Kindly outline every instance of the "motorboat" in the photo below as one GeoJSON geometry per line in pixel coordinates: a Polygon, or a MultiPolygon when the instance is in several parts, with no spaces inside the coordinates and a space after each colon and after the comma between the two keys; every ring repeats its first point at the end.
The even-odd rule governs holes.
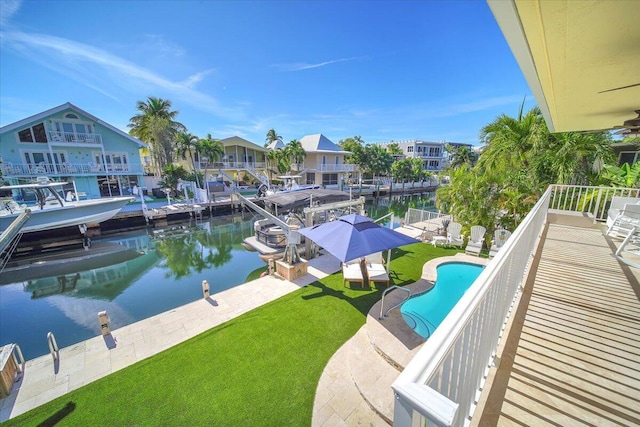
{"type": "Polygon", "coordinates": [[[115,197],[81,200],[76,191],[68,191],[66,196],[62,196],[63,187],[70,184],[63,182],[53,182],[45,177],[40,177],[36,183],[0,186],[0,194],[8,195],[0,198],[0,233],[4,232],[18,216],[28,208],[31,212],[31,217],[22,228],[22,233],[27,233],[74,226],[80,226],[81,232],[86,228],[86,224],[91,224],[103,222],[113,217],[128,203],[135,199],[131,197],[115,197]]]}

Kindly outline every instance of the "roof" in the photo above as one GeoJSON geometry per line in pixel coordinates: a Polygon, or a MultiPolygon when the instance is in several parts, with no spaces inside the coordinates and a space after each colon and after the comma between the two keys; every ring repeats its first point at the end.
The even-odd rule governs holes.
{"type": "Polygon", "coordinates": [[[300,139],[301,144],[306,153],[323,152],[328,152],[338,154],[352,154],[351,152],[342,150],[342,148],[337,145],[321,134],[314,134],[305,136],[300,139]]]}
{"type": "Polygon", "coordinates": [[[219,141],[224,147],[235,146],[240,146],[262,152],[267,152],[267,149],[247,140],[237,136],[226,138],[219,141]]]}
{"type": "Polygon", "coordinates": [[[276,140],[269,144],[267,147],[268,150],[283,149],[285,149],[285,145],[282,141],[278,140],[276,140]]]}
{"type": "Polygon", "coordinates": [[[61,105],[21,120],[7,125],[1,128],[0,129],[0,133],[10,132],[19,128],[23,127],[32,122],[45,119],[53,115],[66,110],[72,110],[91,119],[95,122],[124,137],[137,144],[143,147],[147,147],[145,143],[123,131],[115,127],[72,104],[68,102],[61,105]]]}
{"type": "Polygon", "coordinates": [[[635,3],[626,1],[581,1],[505,0],[487,0],[490,7],[537,101],[549,128],[553,132],[579,131],[609,129],[637,116],[633,111],[640,108],[640,45],[637,41],[640,37],[637,12],[634,8],[635,3]]]}
{"type": "Polygon", "coordinates": [[[330,203],[349,200],[350,196],[348,193],[339,190],[319,189],[311,189],[309,190],[298,190],[287,192],[276,193],[263,199],[265,204],[278,206],[278,210],[290,210],[302,207],[308,207],[313,202],[326,203],[330,203]]]}

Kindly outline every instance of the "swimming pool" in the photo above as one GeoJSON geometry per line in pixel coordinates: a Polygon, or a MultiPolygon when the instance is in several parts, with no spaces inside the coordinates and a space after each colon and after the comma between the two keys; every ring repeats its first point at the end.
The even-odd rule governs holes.
{"type": "Polygon", "coordinates": [[[428,292],[409,299],[401,307],[401,314],[407,324],[417,333],[426,339],[431,335],[479,275],[485,266],[460,262],[451,262],[442,264],[437,267],[437,278],[435,286],[428,292]]]}

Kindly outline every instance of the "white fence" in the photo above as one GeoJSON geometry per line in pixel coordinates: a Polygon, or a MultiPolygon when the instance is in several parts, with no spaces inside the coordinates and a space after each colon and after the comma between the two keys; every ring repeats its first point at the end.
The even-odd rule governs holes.
{"type": "Polygon", "coordinates": [[[462,426],[468,422],[475,406],[477,396],[487,371],[493,360],[503,328],[522,283],[544,227],[548,210],[553,209],[585,212],[597,219],[604,219],[613,196],[640,197],[639,189],[573,186],[551,186],[518,227],[495,258],[489,264],[392,385],[396,397],[394,411],[394,426],[430,425],[449,426],[462,426]]]}

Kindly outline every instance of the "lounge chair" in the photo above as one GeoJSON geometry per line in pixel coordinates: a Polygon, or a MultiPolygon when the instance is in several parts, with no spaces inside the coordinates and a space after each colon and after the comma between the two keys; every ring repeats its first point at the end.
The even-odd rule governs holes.
{"type": "Polygon", "coordinates": [[[464,238],[461,234],[462,224],[455,222],[450,222],[447,228],[447,244],[454,246],[462,247],[464,243],[464,238]]]}
{"type": "Polygon", "coordinates": [[[384,260],[381,252],[377,252],[366,257],[366,269],[370,285],[376,282],[384,282],[388,288],[390,280],[387,270],[384,265],[384,260]]]}
{"type": "Polygon", "coordinates": [[[347,282],[359,282],[361,285],[361,287],[364,287],[364,278],[362,272],[361,265],[361,261],[358,257],[358,259],[351,261],[346,262],[342,264],[342,270],[343,274],[344,286],[346,286],[347,282]]]}
{"type": "Polygon", "coordinates": [[[625,205],[630,204],[640,204],[640,199],[635,197],[629,197],[613,196],[608,210],[608,214],[606,222],[607,229],[611,228],[614,222],[620,211],[624,209],[625,205]]]}
{"type": "Polygon", "coordinates": [[[489,254],[490,258],[494,257],[506,242],[511,235],[510,231],[505,229],[499,228],[494,231],[494,238],[491,243],[489,254]]]}
{"type": "Polygon", "coordinates": [[[486,228],[480,225],[476,225],[471,227],[471,232],[469,240],[467,245],[465,249],[465,253],[473,254],[479,256],[484,244],[484,237],[486,232],[486,228]]]}
{"type": "Polygon", "coordinates": [[[622,209],[618,211],[612,221],[607,221],[608,225],[609,225],[607,230],[606,235],[624,238],[628,236],[631,230],[635,227],[640,227],[640,204],[634,203],[626,203],[622,209]]]}

